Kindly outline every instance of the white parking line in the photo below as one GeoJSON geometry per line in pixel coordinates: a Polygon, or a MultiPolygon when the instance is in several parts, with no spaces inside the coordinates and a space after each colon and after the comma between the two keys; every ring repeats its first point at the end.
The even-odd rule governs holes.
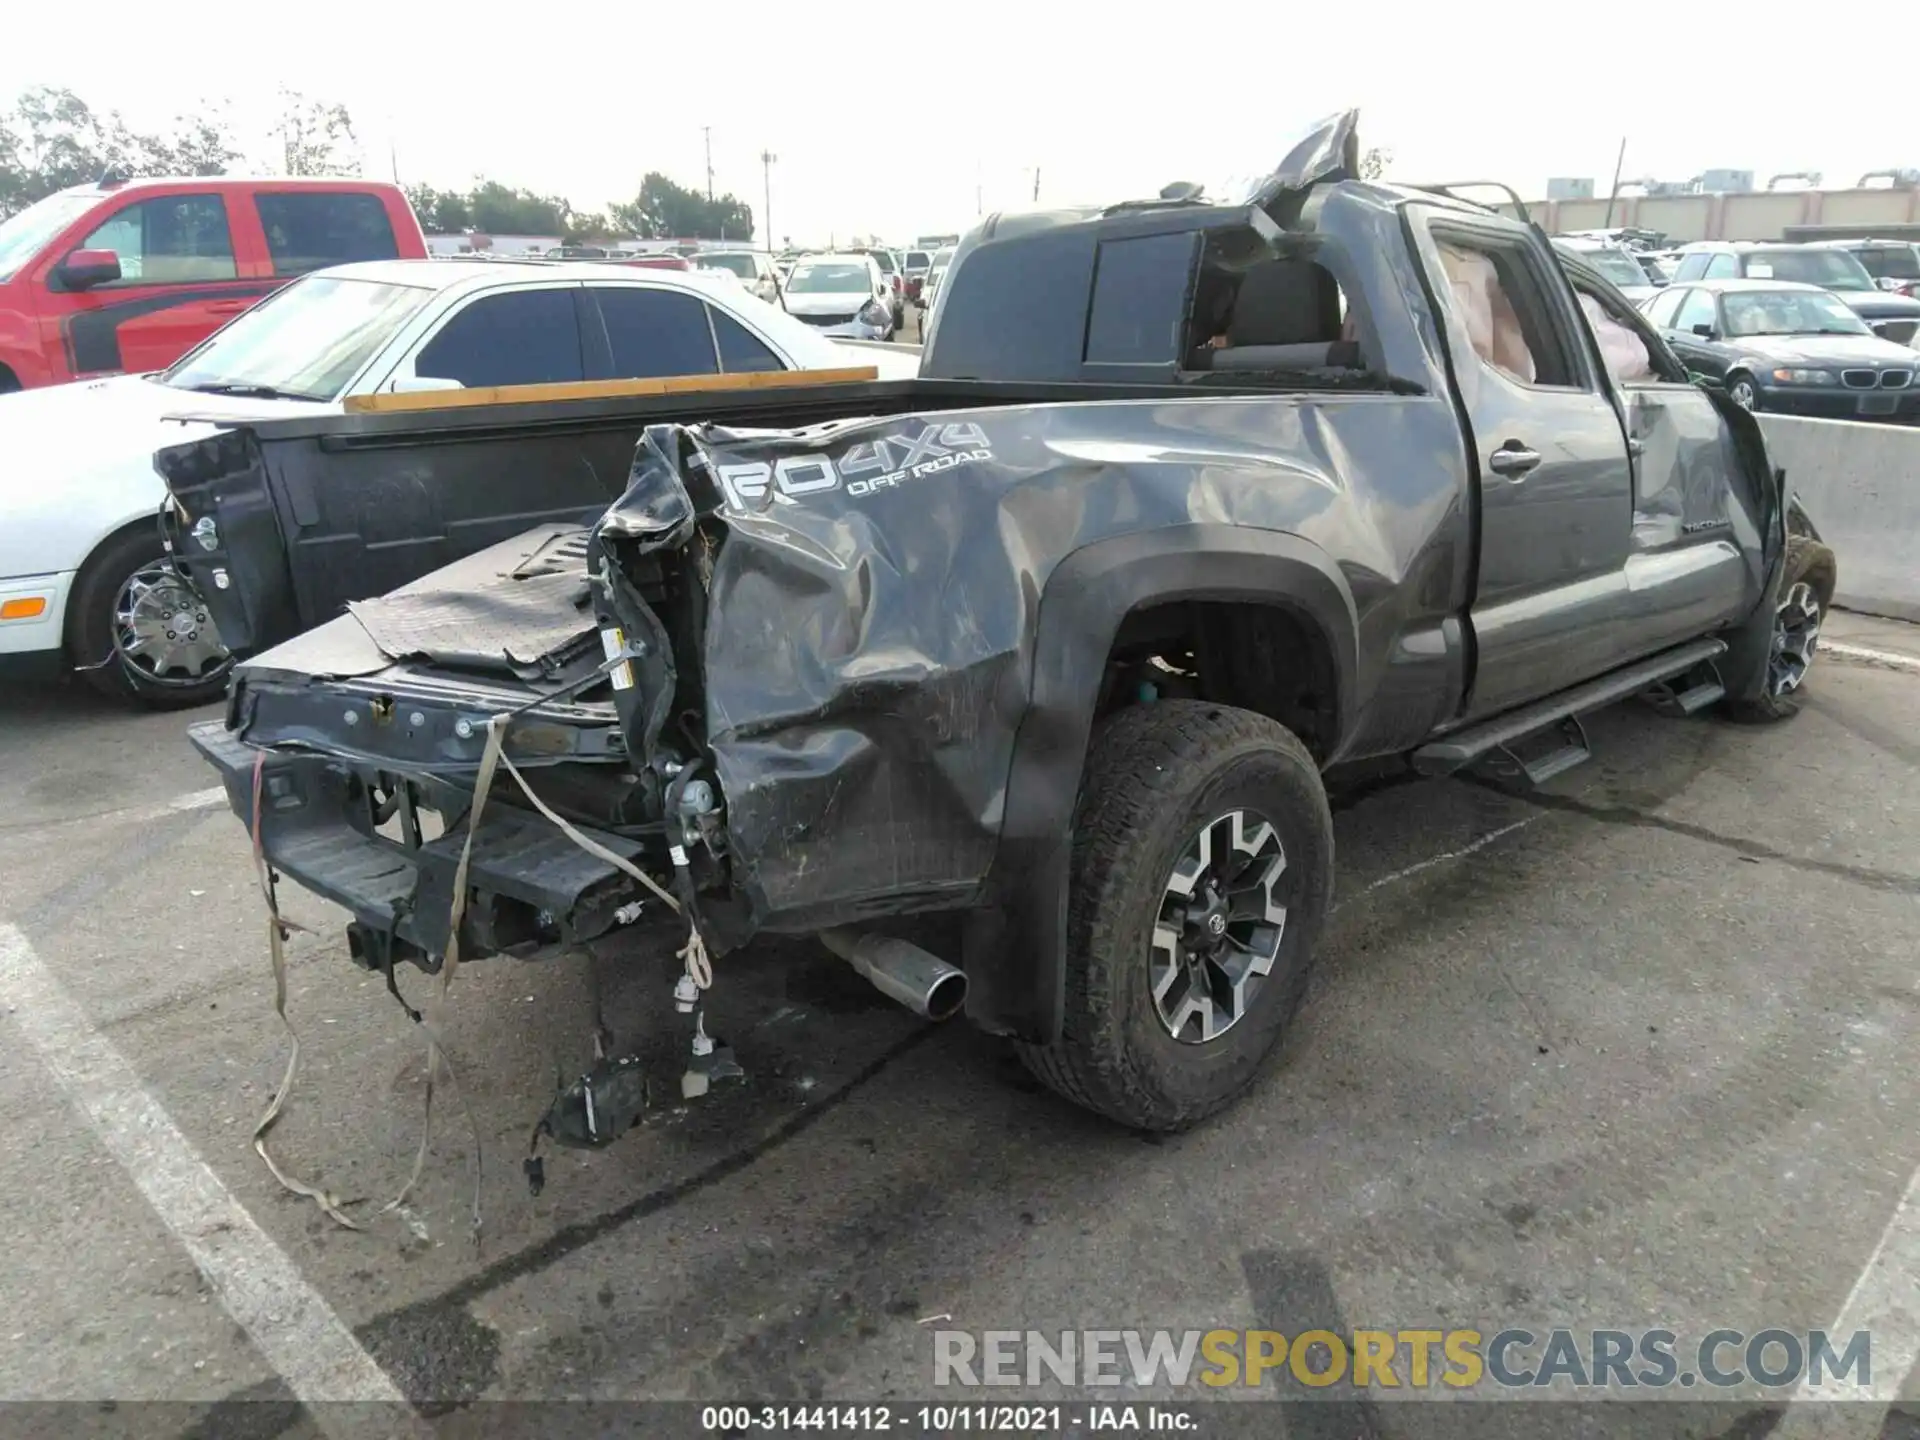
{"type": "Polygon", "coordinates": [[[175,796],[163,801],[137,806],[60,816],[42,821],[0,826],[0,832],[39,830],[71,825],[108,823],[141,824],[220,805],[226,802],[226,792],[221,786],[175,796]]]}
{"type": "Polygon", "coordinates": [[[0,993],[14,1022],[176,1239],[186,1249],[229,1313],[322,1429],[335,1439],[426,1431],[408,1407],[405,1398],[322,1297],[205,1163],[117,1049],[91,1023],[16,927],[0,921],[0,993]],[[322,1402],[363,1402],[357,1407],[322,1402]]]}
{"type": "Polygon", "coordinates": [[[1831,656],[1913,673],[1920,673],[1920,657],[1839,642],[1827,641],[1823,639],[1819,647],[1821,653],[1831,656]]]}
{"type": "Polygon", "coordinates": [[[1436,866],[1472,855],[1503,837],[1545,818],[1545,811],[1522,818],[1480,836],[1460,849],[1437,854],[1371,881],[1352,895],[1335,904],[1332,910],[1337,911],[1344,905],[1378,889],[1405,880],[1436,866]]]}
{"type": "Polygon", "coordinates": [[[1803,1382],[1779,1425],[1772,1431],[1772,1440],[1809,1440],[1815,1436],[1867,1440],[1880,1435],[1888,1408],[1896,1401],[1920,1358],[1920,1172],[1917,1168],[1827,1335],[1838,1350],[1854,1332],[1865,1330],[1871,1335],[1871,1380],[1867,1386],[1848,1390],[1829,1386],[1816,1390],[1803,1382]]]}

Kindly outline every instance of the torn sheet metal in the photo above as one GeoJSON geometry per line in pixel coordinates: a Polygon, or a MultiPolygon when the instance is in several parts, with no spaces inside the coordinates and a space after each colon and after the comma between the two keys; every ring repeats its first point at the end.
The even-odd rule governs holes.
{"type": "MultiPolygon", "coordinates": [[[[1437,626],[1462,560],[1451,518],[1467,484],[1446,401],[1362,395],[1265,398],[1247,407],[1188,401],[1132,405],[1030,406],[841,423],[793,433],[657,426],[639,449],[630,489],[600,525],[595,542],[620,561],[625,543],[652,545],[690,512],[712,517],[722,535],[709,561],[700,670],[706,740],[725,800],[732,869],[759,926],[797,931],[872,913],[968,903],[985,880],[1004,826],[1016,734],[1067,720],[1033,708],[1037,643],[1050,582],[1065,559],[1113,543],[1116,569],[1158,564],[1153,594],[1205,594],[1225,577],[1220,536],[1270,562],[1268,600],[1310,593],[1348,655],[1363,616],[1394,594],[1431,596],[1437,626]],[[1428,456],[1450,484],[1393,480],[1410,452],[1428,456]],[[1295,570],[1289,545],[1320,559],[1310,584],[1295,570]]],[[[1097,669],[1131,600],[1120,585],[1070,644],[1097,669]]],[[[1385,723],[1408,734],[1436,717],[1402,710],[1385,723]]],[[[1071,793],[1079,763],[1053,779],[1071,793]]]]}

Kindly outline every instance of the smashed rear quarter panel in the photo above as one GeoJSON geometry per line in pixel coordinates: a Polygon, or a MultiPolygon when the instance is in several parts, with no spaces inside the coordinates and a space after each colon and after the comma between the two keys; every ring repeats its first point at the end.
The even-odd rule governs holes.
{"type": "MultiPolygon", "coordinates": [[[[1453,518],[1466,488],[1454,419],[1444,400],[1388,395],[1264,396],[1030,406],[849,422],[793,433],[657,426],[640,448],[631,489],[607,519],[684,511],[666,487],[709,493],[728,531],[713,561],[704,652],[707,734],[728,808],[729,842],[757,926],[797,931],[852,914],[969,904],[981,892],[1006,820],[1008,780],[1020,726],[1059,719],[1031,714],[1035,643],[1053,572],[1075,551],[1119,536],[1192,536],[1201,525],[1293,534],[1313,544],[1344,593],[1344,634],[1331,638],[1352,657],[1363,626],[1403,635],[1454,604],[1465,563],[1453,518]]],[[[1102,615],[1073,642],[1103,661],[1122,614],[1102,615]]],[[[1070,798],[1079,779],[1051,776],[1070,798]]],[[[1354,677],[1369,692],[1379,677],[1354,677]]]]}

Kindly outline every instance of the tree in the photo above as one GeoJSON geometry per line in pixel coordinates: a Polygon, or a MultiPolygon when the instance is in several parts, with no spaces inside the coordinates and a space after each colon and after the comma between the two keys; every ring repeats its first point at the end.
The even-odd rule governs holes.
{"type": "Polygon", "coordinates": [[[423,229],[428,233],[441,234],[463,233],[474,228],[468,196],[453,190],[439,191],[429,185],[419,184],[404,189],[408,199],[423,229]]]}
{"type": "Polygon", "coordinates": [[[578,244],[613,238],[615,233],[612,223],[605,214],[594,212],[569,214],[562,235],[563,243],[578,244]]]}
{"type": "Polygon", "coordinates": [[[99,114],[71,91],[42,85],[21,93],[10,113],[0,114],[0,216],[8,215],[62,188],[95,182],[109,169],[128,176],[159,174],[220,175],[238,157],[223,108],[205,106],[197,116],[176,118],[176,133],[165,137],[133,132],[116,113],[99,114]]]}
{"type": "Polygon", "coordinates": [[[565,231],[570,207],[566,199],[540,195],[530,190],[511,188],[499,182],[481,180],[465,198],[472,228],[488,233],[542,235],[560,235],[565,231]]]}
{"type": "Polygon", "coordinates": [[[285,88],[281,89],[282,115],[276,130],[284,162],[284,173],[290,176],[320,176],[350,174],[360,169],[359,144],[349,112],[341,105],[329,105],[285,88]]]}
{"type": "Polygon", "coordinates": [[[649,172],[643,179],[639,193],[633,201],[609,207],[609,219],[622,231],[646,238],[698,238],[747,240],[753,233],[752,209],[730,193],[709,201],[703,194],[679,185],[660,172],[649,172]]]}
{"type": "Polygon", "coordinates": [[[1387,168],[1391,163],[1393,154],[1391,150],[1376,146],[1370,148],[1362,155],[1360,163],[1360,178],[1368,180],[1377,180],[1383,177],[1387,168]]]}
{"type": "Polygon", "coordinates": [[[205,109],[195,116],[181,115],[175,117],[176,132],[171,139],[157,139],[150,142],[150,152],[158,173],[195,177],[224,175],[241,154],[234,148],[232,131],[223,104],[205,109]]]}

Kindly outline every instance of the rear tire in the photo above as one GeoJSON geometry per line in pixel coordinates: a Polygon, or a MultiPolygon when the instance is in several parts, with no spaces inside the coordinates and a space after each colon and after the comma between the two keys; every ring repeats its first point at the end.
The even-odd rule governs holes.
{"type": "Polygon", "coordinates": [[[1777,600],[1770,612],[1755,615],[1747,624],[1767,627],[1764,644],[1756,632],[1747,648],[1759,673],[1749,673],[1743,685],[1731,687],[1726,709],[1730,718],[1747,723],[1774,723],[1797,715],[1817,648],[1820,627],[1831,604],[1837,580],[1836,560],[1830,547],[1807,536],[1789,535],[1777,600]]]}
{"type": "Polygon", "coordinates": [[[217,651],[198,677],[180,669],[152,672],[126,656],[116,638],[121,629],[122,598],[135,576],[169,566],[169,557],[156,528],[135,528],[107,540],[89,558],[76,581],[68,603],[67,629],[70,656],[88,683],[104,694],[155,709],[174,709],[206,704],[224,695],[232,661],[219,643],[204,604],[181,580],[170,609],[184,611],[199,634],[212,637],[217,651]]]}
{"type": "Polygon", "coordinates": [[[1181,1130],[1224,1108],[1248,1088],[1300,1005],[1332,892],[1333,840],[1330,812],[1316,763],[1299,740],[1280,724],[1251,712],[1204,702],[1167,700],[1123,711],[1102,725],[1091,748],[1074,823],[1062,1030],[1056,1043],[1017,1046],[1022,1059],[1038,1078],[1066,1098],[1128,1126],[1155,1131],[1181,1130]],[[1222,918],[1217,927],[1199,900],[1210,895],[1222,918]],[[1213,870],[1194,868],[1195,855],[1211,852],[1213,870]],[[1210,943],[1218,962],[1198,958],[1210,943]],[[1276,930],[1273,907],[1285,910],[1276,930]]]}

